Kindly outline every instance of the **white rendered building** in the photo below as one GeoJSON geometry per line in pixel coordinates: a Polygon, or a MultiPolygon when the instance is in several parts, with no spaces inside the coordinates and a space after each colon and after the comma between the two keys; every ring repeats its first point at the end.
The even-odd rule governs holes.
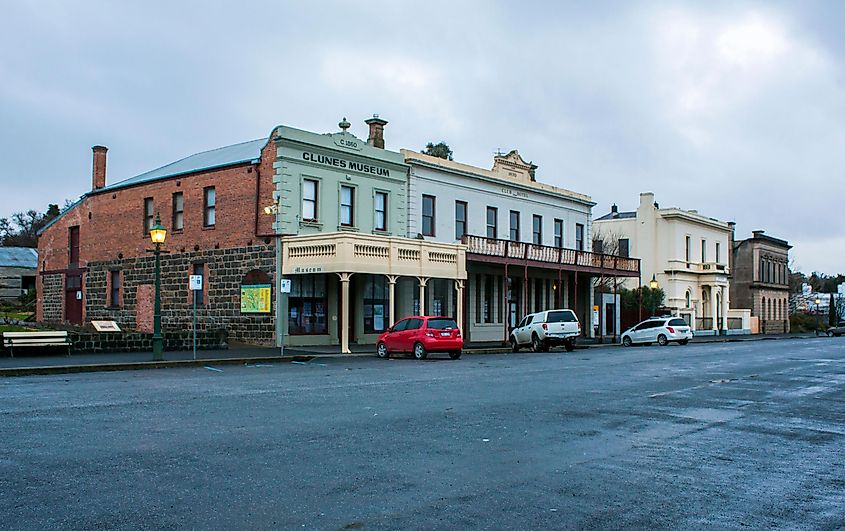
{"type": "MultiPolygon", "coordinates": [[[[535,178],[536,166],[523,160],[516,150],[495,157],[492,169],[479,168],[407,150],[401,150],[410,169],[408,216],[409,237],[448,243],[464,243],[467,247],[467,285],[463,328],[468,340],[474,343],[507,341],[509,331],[525,314],[558,307],[569,307],[577,313],[584,335],[592,335],[591,289],[594,277],[639,277],[639,261],[631,258],[607,257],[590,252],[591,212],[594,203],[589,196],[539,182],[535,178]]],[[[448,303],[448,286],[435,286],[428,291],[433,295],[429,304],[441,299],[448,303]]],[[[440,308],[428,307],[426,311],[435,312],[440,308]]]]}
{"type": "MultiPolygon", "coordinates": [[[[612,212],[594,221],[594,238],[604,241],[619,242],[619,248],[628,250],[630,256],[641,258],[642,284],[647,285],[654,278],[665,293],[664,305],[671,313],[685,318],[699,335],[708,334],[749,332],[750,310],[731,310],[729,293],[730,273],[729,267],[731,227],[729,223],[702,215],[695,211],[676,208],[660,208],[651,192],[641,193],[639,207],[634,212],[618,212],[614,204],[612,212]]],[[[637,287],[636,281],[626,280],[625,287],[629,289],[637,287]]]]}

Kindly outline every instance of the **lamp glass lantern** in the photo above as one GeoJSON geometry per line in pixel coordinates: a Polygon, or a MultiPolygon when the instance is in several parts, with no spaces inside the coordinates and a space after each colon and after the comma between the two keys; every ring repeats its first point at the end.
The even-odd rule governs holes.
{"type": "Polygon", "coordinates": [[[653,290],[654,290],[658,289],[659,285],[657,280],[656,279],[656,275],[653,274],[653,278],[652,279],[649,283],[649,287],[653,290]]]}
{"type": "Polygon", "coordinates": [[[167,230],[161,223],[158,213],[156,217],[155,224],[151,228],[149,232],[150,234],[151,241],[155,244],[159,245],[164,243],[166,239],[167,230]]]}

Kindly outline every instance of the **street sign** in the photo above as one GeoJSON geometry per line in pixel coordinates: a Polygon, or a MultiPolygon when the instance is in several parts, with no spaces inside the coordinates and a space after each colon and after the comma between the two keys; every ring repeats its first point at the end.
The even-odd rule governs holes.
{"type": "Polygon", "coordinates": [[[191,290],[203,290],[202,283],[202,279],[203,279],[202,275],[189,275],[189,285],[191,290]]]}
{"type": "Polygon", "coordinates": [[[280,282],[280,289],[281,293],[290,293],[291,291],[291,279],[281,279],[280,282]]]}

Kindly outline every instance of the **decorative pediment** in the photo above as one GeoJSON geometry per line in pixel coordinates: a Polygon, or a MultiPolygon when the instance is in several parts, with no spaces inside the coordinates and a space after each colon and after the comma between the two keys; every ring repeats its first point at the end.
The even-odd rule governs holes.
{"type": "Polygon", "coordinates": [[[520,155],[515,148],[506,154],[497,154],[494,158],[494,163],[492,171],[501,175],[504,177],[520,181],[535,181],[535,171],[537,167],[531,161],[526,162],[520,155]]]}

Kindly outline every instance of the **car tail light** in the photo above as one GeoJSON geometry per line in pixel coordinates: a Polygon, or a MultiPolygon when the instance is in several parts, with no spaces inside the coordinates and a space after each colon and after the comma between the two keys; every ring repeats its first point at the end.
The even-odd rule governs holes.
{"type": "Polygon", "coordinates": [[[456,330],[456,337],[458,338],[462,337],[461,334],[460,330],[458,330],[460,329],[456,330]]]}
{"type": "Polygon", "coordinates": [[[543,323],[542,326],[543,330],[548,330],[548,326],[547,323],[543,323]]]}
{"type": "Polygon", "coordinates": [[[675,330],[671,327],[667,326],[667,331],[668,329],[669,333],[674,334],[675,332],[675,330]]]}
{"type": "Polygon", "coordinates": [[[580,334],[582,330],[581,328],[580,321],[578,324],[577,330],[579,334],[580,334]]]}
{"type": "Polygon", "coordinates": [[[434,332],[430,330],[426,330],[426,336],[434,338],[435,336],[434,332]]]}

